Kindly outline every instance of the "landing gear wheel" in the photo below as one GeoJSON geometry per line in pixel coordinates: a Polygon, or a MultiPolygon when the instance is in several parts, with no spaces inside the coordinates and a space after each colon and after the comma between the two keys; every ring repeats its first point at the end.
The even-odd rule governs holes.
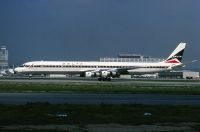
{"type": "Polygon", "coordinates": [[[99,77],[98,80],[99,81],[111,81],[111,78],[110,77],[106,78],[99,77]]]}
{"type": "Polygon", "coordinates": [[[30,81],[32,77],[31,73],[28,77],[28,78],[30,81]]]}
{"type": "Polygon", "coordinates": [[[103,78],[103,81],[106,81],[107,79],[108,78],[103,78]]]}
{"type": "Polygon", "coordinates": [[[98,81],[102,81],[102,78],[98,78],[98,81]]]}
{"type": "Polygon", "coordinates": [[[111,78],[107,78],[107,81],[111,81],[111,78]]]}

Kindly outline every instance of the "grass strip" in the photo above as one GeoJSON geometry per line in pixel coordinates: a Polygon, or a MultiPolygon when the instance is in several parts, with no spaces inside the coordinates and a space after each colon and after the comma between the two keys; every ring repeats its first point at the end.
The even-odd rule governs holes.
{"type": "Polygon", "coordinates": [[[72,84],[42,84],[30,83],[0,83],[0,92],[72,92],[91,93],[146,93],[173,94],[200,94],[200,86],[191,85],[189,86],[174,86],[162,85],[144,84],[146,85],[136,84],[132,85],[132,84],[86,84],[80,84],[76,83],[72,84]]]}

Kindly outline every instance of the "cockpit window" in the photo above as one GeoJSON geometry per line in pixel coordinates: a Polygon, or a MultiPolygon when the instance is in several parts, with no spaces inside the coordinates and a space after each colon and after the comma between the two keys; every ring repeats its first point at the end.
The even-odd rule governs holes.
{"type": "Polygon", "coordinates": [[[20,66],[18,67],[30,67],[30,65],[24,64],[20,66]]]}

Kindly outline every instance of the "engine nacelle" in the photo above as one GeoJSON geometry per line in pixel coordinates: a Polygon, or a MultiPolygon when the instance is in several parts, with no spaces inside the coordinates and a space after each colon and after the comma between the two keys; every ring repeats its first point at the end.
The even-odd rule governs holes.
{"type": "Polygon", "coordinates": [[[95,72],[94,75],[94,77],[100,77],[101,76],[100,72],[95,72]]]}
{"type": "Polygon", "coordinates": [[[112,71],[113,72],[109,71],[102,71],[98,72],[85,72],[85,74],[80,76],[91,77],[103,77],[101,78],[114,77],[112,78],[116,77],[119,77],[120,75],[118,72],[112,71]]]}
{"type": "Polygon", "coordinates": [[[113,71],[111,73],[110,71],[110,76],[113,77],[119,77],[121,75],[117,72],[113,71]]]}
{"type": "Polygon", "coordinates": [[[106,71],[101,71],[100,75],[102,76],[100,77],[106,77],[110,76],[110,72],[106,71]]]}
{"type": "Polygon", "coordinates": [[[94,77],[94,73],[92,72],[85,72],[85,77],[94,77]]]}

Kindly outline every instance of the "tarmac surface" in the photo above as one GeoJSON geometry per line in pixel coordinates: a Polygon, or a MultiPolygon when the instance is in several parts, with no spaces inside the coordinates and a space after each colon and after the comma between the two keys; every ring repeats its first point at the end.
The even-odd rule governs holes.
{"type": "Polygon", "coordinates": [[[153,85],[170,86],[200,86],[200,80],[193,80],[175,79],[137,79],[121,79],[119,78],[115,79],[115,78],[110,81],[98,81],[97,78],[86,78],[78,77],[60,78],[47,78],[35,77],[31,79],[19,77],[14,77],[16,78],[11,77],[9,78],[0,78],[0,82],[18,83],[42,83],[49,84],[54,83],[63,84],[67,84],[71,83],[74,84],[78,83],[83,84],[81,83],[88,84],[104,83],[107,84],[134,84],[145,85],[145,84],[149,85],[153,85]]]}
{"type": "Polygon", "coordinates": [[[0,104],[23,104],[30,103],[43,102],[47,102],[51,104],[135,104],[154,105],[200,105],[200,95],[173,95],[153,94],[84,94],[64,93],[0,93],[0,104]]]}

